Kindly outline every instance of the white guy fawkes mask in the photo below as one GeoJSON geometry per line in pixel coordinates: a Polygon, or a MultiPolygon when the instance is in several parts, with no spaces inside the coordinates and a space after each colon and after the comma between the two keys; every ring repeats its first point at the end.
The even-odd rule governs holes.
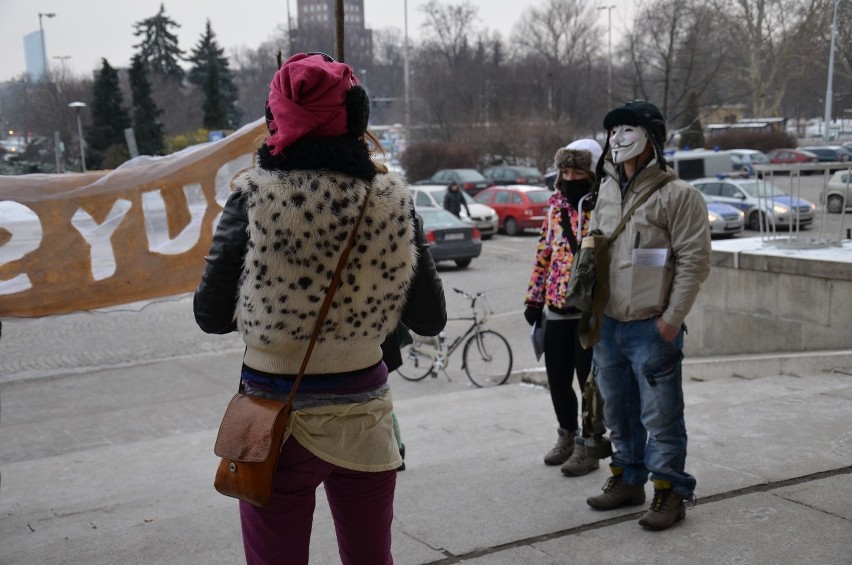
{"type": "Polygon", "coordinates": [[[620,125],[611,129],[609,140],[613,162],[618,164],[640,155],[645,148],[648,141],[648,136],[644,129],[638,126],[620,125]]]}

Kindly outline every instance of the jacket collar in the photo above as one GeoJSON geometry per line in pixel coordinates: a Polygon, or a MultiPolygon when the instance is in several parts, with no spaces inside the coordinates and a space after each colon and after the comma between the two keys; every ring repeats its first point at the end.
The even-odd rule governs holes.
{"type": "Polygon", "coordinates": [[[323,138],[309,138],[305,137],[288,146],[281,155],[272,155],[269,147],[264,143],[258,150],[258,164],[261,169],[283,171],[306,170],[326,170],[346,174],[370,182],[377,175],[377,169],[370,156],[366,143],[362,140],[345,137],[323,138]]]}

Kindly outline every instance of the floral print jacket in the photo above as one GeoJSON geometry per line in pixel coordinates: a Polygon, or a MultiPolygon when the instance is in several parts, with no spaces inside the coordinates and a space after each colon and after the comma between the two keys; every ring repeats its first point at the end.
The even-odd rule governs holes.
{"type": "MultiPolygon", "coordinates": [[[[560,311],[566,308],[565,300],[573,256],[569,239],[563,228],[563,217],[567,214],[572,230],[576,230],[578,212],[571,207],[564,195],[557,191],[549,199],[550,208],[541,228],[534,264],[524,303],[528,306],[539,307],[550,306],[560,311]]],[[[582,233],[586,234],[589,230],[590,212],[583,212],[582,233]]]]}

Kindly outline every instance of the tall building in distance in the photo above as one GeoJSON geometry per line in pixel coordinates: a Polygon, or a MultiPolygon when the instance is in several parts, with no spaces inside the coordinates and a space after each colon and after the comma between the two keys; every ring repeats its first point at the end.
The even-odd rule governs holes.
{"type": "MultiPolygon", "coordinates": [[[[294,32],[294,52],[319,51],[334,55],[335,51],[335,0],[297,0],[297,28],[294,32]]],[[[373,54],[372,30],[365,28],[364,0],[344,0],[344,20],[345,54],[346,62],[357,69],[372,65],[373,54]]]]}
{"type": "Polygon", "coordinates": [[[29,75],[31,80],[37,81],[41,79],[46,71],[44,64],[45,58],[43,48],[42,31],[34,31],[24,36],[23,40],[26,66],[29,75]]]}

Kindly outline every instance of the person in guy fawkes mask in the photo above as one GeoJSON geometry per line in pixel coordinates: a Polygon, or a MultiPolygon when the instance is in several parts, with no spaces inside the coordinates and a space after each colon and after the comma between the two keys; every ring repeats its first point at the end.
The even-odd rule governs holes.
{"type": "Polygon", "coordinates": [[[654,500],[638,523],[647,529],[662,530],[685,517],[685,502],[694,499],[695,479],[685,471],[687,444],[682,383],[682,351],[685,329],[684,320],[710,270],[710,240],[706,205],[700,193],[676,175],[665,163],[663,148],[666,134],[664,117],[657,107],[645,101],[632,101],[610,111],[603,121],[608,137],[603,159],[598,162],[597,172],[608,176],[599,189],[590,227],[610,237],[626,212],[641,202],[627,220],[623,231],[609,246],[609,296],[600,325],[600,341],[594,345],[595,380],[604,402],[604,419],[614,450],[610,466],[612,474],[603,488],[603,493],[586,499],[594,509],[605,510],[645,503],[645,484],[650,476],[654,484],[654,500]]]}
{"type": "Polygon", "coordinates": [[[544,344],[545,365],[550,392],[558,424],[556,445],[544,456],[545,465],[561,465],[561,472],[567,476],[585,475],[599,466],[598,459],[590,459],[585,456],[584,438],[578,425],[579,408],[577,395],[572,385],[574,372],[582,391],[590,371],[592,351],[581,348],[577,335],[579,311],[566,305],[566,291],[571,272],[571,263],[582,233],[588,232],[590,210],[586,206],[580,214],[580,200],[590,192],[595,180],[594,166],[602,154],[601,146],[592,139],[580,139],[557,151],[554,161],[559,173],[554,186],[555,190],[549,201],[550,208],[541,228],[534,264],[525,300],[525,317],[529,324],[541,324],[546,316],[544,344]]]}

